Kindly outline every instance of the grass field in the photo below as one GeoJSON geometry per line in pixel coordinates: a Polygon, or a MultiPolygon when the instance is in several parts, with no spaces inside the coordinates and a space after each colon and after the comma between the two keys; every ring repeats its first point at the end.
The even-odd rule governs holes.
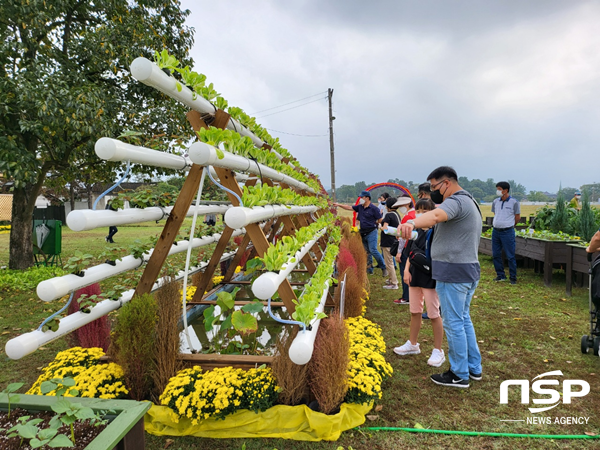
{"type": "MultiPolygon", "coordinates": [[[[381,325],[388,349],[386,358],[394,367],[394,376],[383,385],[383,398],[376,404],[381,408],[362,427],[414,427],[418,424],[428,429],[540,434],[567,434],[600,433],[599,404],[600,358],[581,354],[578,342],[589,326],[587,289],[575,288],[572,297],[564,297],[565,276],[562,271],[555,272],[551,289],[544,287],[541,275],[519,268],[519,282],[516,286],[492,282],[495,275],[490,258],[481,256],[482,277],[472,305],[472,315],[483,357],[484,379],[465,390],[446,388],[434,385],[428,377],[439,370],[425,364],[433,346],[430,324],[425,320],[419,339],[423,354],[399,358],[391,349],[407,341],[410,314],[407,306],[396,305],[392,301],[399,293],[382,289],[383,280],[379,272],[370,277],[371,297],[368,303],[367,317],[381,325]],[[501,421],[526,419],[530,415],[526,405],[521,404],[515,390],[511,391],[509,405],[499,405],[499,385],[509,378],[531,380],[539,374],[560,369],[566,379],[583,379],[591,385],[591,394],[537,415],[544,417],[589,417],[588,425],[543,425],[501,421]]],[[[299,442],[274,439],[234,439],[216,440],[193,438],[167,438],[147,435],[146,448],[153,450],[168,448],[172,450],[211,449],[328,449],[347,448],[360,449],[426,448],[437,449],[539,449],[554,448],[565,449],[600,448],[600,441],[547,440],[456,436],[356,429],[344,432],[338,442],[299,442]]],[[[40,302],[33,291],[0,291],[0,391],[10,382],[23,381],[29,386],[57,352],[68,347],[64,339],[53,342],[19,361],[9,360],[3,352],[7,340],[37,327],[42,320],[62,305],[61,301],[49,303],[40,302]]],[[[63,244],[63,261],[77,248],[97,255],[103,251],[106,229],[77,234],[65,229],[63,244]]],[[[148,223],[146,228],[120,227],[115,239],[119,245],[130,244],[142,235],[161,232],[162,226],[148,223]]],[[[8,262],[8,234],[0,235],[0,265],[8,262]]]]}

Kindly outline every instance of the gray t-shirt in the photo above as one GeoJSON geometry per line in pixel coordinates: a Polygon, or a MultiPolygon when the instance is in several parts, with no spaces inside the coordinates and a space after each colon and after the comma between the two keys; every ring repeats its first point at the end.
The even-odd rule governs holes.
{"type": "Polygon", "coordinates": [[[513,197],[510,196],[504,201],[499,197],[493,200],[491,212],[495,214],[493,221],[493,228],[509,228],[515,226],[515,215],[520,214],[520,203],[513,197]]]}
{"type": "Polygon", "coordinates": [[[480,279],[480,269],[478,257],[479,242],[482,229],[482,219],[478,207],[468,191],[461,190],[446,199],[438,207],[447,213],[448,221],[436,224],[431,250],[432,264],[432,278],[438,281],[452,283],[470,283],[480,279]]]}

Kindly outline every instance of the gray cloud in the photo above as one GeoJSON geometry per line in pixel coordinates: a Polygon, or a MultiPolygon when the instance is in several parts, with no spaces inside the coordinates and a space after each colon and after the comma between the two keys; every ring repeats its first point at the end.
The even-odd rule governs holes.
{"type": "MultiPolygon", "coordinates": [[[[600,20],[600,4],[594,2],[534,1],[508,1],[498,2],[396,1],[361,3],[353,1],[306,2],[203,2],[187,0],[182,5],[192,10],[188,23],[196,28],[196,43],[192,51],[196,70],[205,74],[231,104],[250,112],[258,111],[334,88],[334,100],[337,184],[352,184],[357,181],[377,182],[396,177],[419,182],[437,165],[448,164],[469,178],[515,179],[530,189],[555,191],[560,183],[575,187],[600,180],[598,174],[600,101],[600,35],[595,31],[600,20]]],[[[328,125],[326,99],[258,120],[266,128],[296,134],[326,134],[328,125]]],[[[330,184],[328,137],[308,138],[272,132],[300,161],[320,176],[325,186],[330,184]]]]}

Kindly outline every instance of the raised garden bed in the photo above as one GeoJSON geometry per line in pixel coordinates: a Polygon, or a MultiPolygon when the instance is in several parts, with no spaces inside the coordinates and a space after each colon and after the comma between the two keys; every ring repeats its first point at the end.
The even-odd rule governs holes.
{"type": "MultiPolygon", "coordinates": [[[[572,293],[572,289],[573,285],[581,287],[587,286],[590,264],[588,260],[588,254],[585,246],[577,244],[567,244],[566,280],[566,295],[570,296],[572,293]]],[[[593,258],[597,257],[599,253],[594,253],[593,258]]]]}
{"type": "MultiPolygon", "coordinates": [[[[69,397],[65,400],[91,408],[94,412],[109,411],[111,420],[104,430],[90,443],[86,446],[84,450],[143,450],[145,446],[144,424],[143,417],[150,407],[152,403],[127,400],[110,400],[69,397]]],[[[27,395],[21,394],[18,402],[11,402],[11,411],[18,407],[31,413],[42,411],[49,411],[53,414],[51,406],[57,401],[56,397],[49,396],[27,395]]],[[[7,395],[0,395],[0,411],[8,411],[7,395]]]]}
{"type": "Polygon", "coordinates": [[[566,265],[568,260],[567,251],[567,244],[578,242],[576,241],[556,241],[533,238],[525,238],[520,236],[516,236],[516,255],[526,258],[526,265],[528,264],[528,260],[533,261],[535,272],[544,272],[544,284],[549,287],[552,280],[552,270],[555,265],[566,265]]]}

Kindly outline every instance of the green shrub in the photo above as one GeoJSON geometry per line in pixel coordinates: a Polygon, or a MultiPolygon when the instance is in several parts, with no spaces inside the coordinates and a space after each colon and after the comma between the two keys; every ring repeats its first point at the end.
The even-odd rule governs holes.
{"type": "Polygon", "coordinates": [[[133,399],[140,401],[148,398],[153,386],[153,379],[155,368],[155,344],[156,336],[155,331],[158,318],[158,308],[154,297],[150,293],[134,298],[120,309],[114,330],[111,352],[117,362],[124,370],[125,383],[133,399]]]}
{"type": "Polygon", "coordinates": [[[561,231],[566,233],[570,233],[569,221],[564,194],[561,188],[557,197],[556,208],[551,220],[550,227],[553,232],[557,232],[561,231]]]}
{"type": "Polygon", "coordinates": [[[59,267],[48,267],[43,266],[39,267],[34,267],[24,270],[14,270],[8,269],[0,270],[0,290],[15,291],[20,291],[35,290],[37,286],[41,281],[58,276],[61,276],[68,273],[68,272],[59,267]]]}
{"type": "Polygon", "coordinates": [[[590,241],[592,237],[598,229],[595,213],[593,212],[589,202],[589,194],[588,190],[584,190],[582,197],[582,207],[579,213],[578,218],[578,228],[579,234],[582,239],[586,241],[590,241]]]}

